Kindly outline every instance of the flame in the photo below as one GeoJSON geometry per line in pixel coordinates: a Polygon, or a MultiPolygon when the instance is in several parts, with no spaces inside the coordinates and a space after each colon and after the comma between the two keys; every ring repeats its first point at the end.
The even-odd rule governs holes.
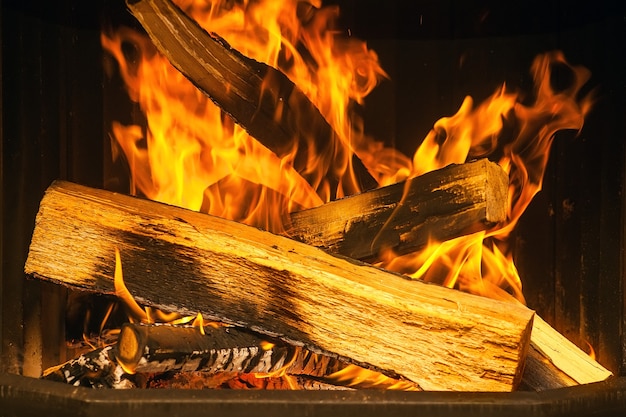
{"type": "Polygon", "coordinates": [[[594,349],[592,344],[589,342],[585,340],[585,344],[587,345],[588,355],[591,359],[595,361],[596,359],[596,354],[595,349],[594,349]]]}
{"type": "MultiPolygon", "coordinates": [[[[362,134],[362,123],[354,117],[352,107],[363,99],[385,75],[373,51],[368,50],[364,42],[349,38],[341,38],[330,28],[338,15],[337,7],[320,8],[320,4],[295,1],[221,2],[207,3],[179,0],[177,4],[207,30],[217,33],[243,54],[281,70],[307,95],[337,132],[338,142],[335,154],[310,157],[305,169],[307,178],[315,178],[310,185],[292,167],[293,153],[280,158],[251,137],[190,83],[161,56],[146,36],[126,27],[101,35],[102,47],[115,58],[131,99],[139,104],[147,122],[147,127],[112,123],[113,155],[121,148],[131,171],[132,193],[144,195],[151,199],[207,213],[280,232],[286,213],[316,205],[360,190],[351,172],[351,157],[354,151],[377,145],[362,134]],[[330,169],[342,179],[335,195],[330,195],[322,179],[330,169]]],[[[384,183],[385,172],[377,175],[384,183]]],[[[377,171],[389,171],[382,166],[377,171]]]]}
{"type": "Polygon", "coordinates": [[[524,301],[521,279],[513,261],[513,250],[507,239],[535,195],[540,191],[554,135],[561,130],[580,130],[593,101],[591,94],[580,97],[580,91],[590,75],[586,68],[569,65],[560,51],[537,55],[531,67],[535,87],[533,101],[528,104],[522,103],[520,94],[508,92],[505,84],[487,100],[475,107],[471,97],[466,97],[456,115],[439,119],[414,154],[411,177],[454,163],[461,163],[475,158],[486,157],[496,161],[509,176],[509,203],[506,221],[489,231],[444,242],[433,242],[419,253],[399,257],[390,252],[385,255],[379,266],[404,273],[412,277],[498,299],[524,301]],[[554,68],[569,72],[573,81],[564,90],[554,87],[552,81],[554,68]]]}
{"type": "MultiPolygon", "coordinates": [[[[174,312],[166,312],[149,306],[143,307],[139,305],[126,286],[123,276],[121,257],[119,249],[115,247],[115,258],[114,281],[115,294],[121,303],[126,306],[128,313],[128,317],[131,322],[138,322],[147,324],[158,323],[166,323],[174,325],[186,324],[191,323],[192,326],[197,328],[201,334],[205,334],[204,326],[218,326],[213,322],[205,322],[201,313],[198,312],[195,316],[183,316],[174,312]]],[[[110,307],[101,325],[101,333],[111,313],[112,307],[110,307]]]]}
{"type": "MultiPolygon", "coordinates": [[[[115,58],[131,99],[138,104],[146,118],[146,126],[113,123],[111,137],[115,155],[122,151],[131,172],[132,192],[158,201],[208,213],[281,233],[286,214],[360,191],[351,167],[351,156],[356,153],[381,186],[391,184],[449,165],[483,157],[497,162],[509,176],[509,204],[506,221],[487,231],[443,242],[433,242],[417,253],[399,256],[387,250],[377,265],[422,280],[498,299],[523,302],[522,281],[513,261],[513,249],[508,239],[524,211],[541,188],[552,142],[559,130],[580,130],[594,99],[580,92],[590,75],[587,69],[569,64],[560,51],[538,55],[530,67],[535,89],[529,97],[502,85],[489,98],[478,104],[469,96],[464,99],[455,115],[439,119],[417,148],[411,159],[363,134],[363,123],[353,111],[385,75],[374,52],[364,43],[333,28],[339,11],[335,6],[322,7],[321,1],[265,0],[247,2],[180,0],[174,1],[208,31],[215,32],[243,54],[281,70],[311,99],[338,134],[337,151],[332,155],[310,156],[304,174],[318,180],[306,182],[292,167],[293,153],[279,158],[245,132],[167,62],[144,34],[124,27],[102,34],[102,46],[115,58]],[[335,170],[341,179],[336,195],[330,195],[322,180],[326,170],[335,170]],[[555,68],[572,80],[566,88],[557,88],[553,81],[555,68]]],[[[120,295],[128,292],[120,287],[120,295]]]]}
{"type": "Polygon", "coordinates": [[[118,248],[115,248],[115,259],[114,282],[115,294],[128,308],[129,312],[129,316],[131,319],[135,319],[139,321],[148,323],[152,322],[145,310],[141,308],[125,285],[123,278],[123,273],[122,269],[121,256],[118,248]]]}

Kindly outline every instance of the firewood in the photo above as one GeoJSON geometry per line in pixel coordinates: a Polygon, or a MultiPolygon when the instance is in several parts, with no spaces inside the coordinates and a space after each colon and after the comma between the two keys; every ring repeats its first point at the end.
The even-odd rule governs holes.
{"type": "MultiPolygon", "coordinates": [[[[312,377],[323,386],[332,384],[343,385],[343,379],[333,377],[342,371],[356,373],[352,365],[335,358],[311,352],[299,346],[290,345],[273,338],[263,338],[245,330],[232,327],[205,328],[202,334],[197,328],[166,325],[125,324],[121,330],[115,352],[117,362],[128,372],[148,374],[176,371],[184,373],[202,371],[202,375],[207,376],[219,373],[233,374],[233,378],[241,374],[256,374],[261,377],[283,375],[294,377],[304,376],[306,379],[299,379],[298,387],[314,386],[312,377]]],[[[413,383],[385,377],[380,374],[370,376],[377,384],[360,381],[350,386],[358,388],[368,388],[401,387],[405,390],[419,390],[418,386],[413,383]]]]}
{"type": "MultiPolygon", "coordinates": [[[[330,197],[334,200],[339,179],[331,162],[338,151],[338,139],[334,130],[316,107],[300,89],[282,72],[264,63],[248,58],[233,48],[217,34],[206,31],[169,0],[127,0],[128,7],[144,28],[157,48],[179,71],[262,144],[281,157],[297,149],[293,167],[317,190],[325,188],[317,173],[310,173],[308,151],[313,150],[318,160],[326,164],[321,170],[330,188],[330,197]]],[[[362,190],[374,188],[378,185],[357,156],[353,156],[352,162],[362,190]]],[[[349,195],[359,190],[346,188],[344,192],[349,195]]]]}
{"type": "Polygon", "coordinates": [[[612,372],[605,368],[552,327],[536,314],[533,324],[530,348],[528,354],[522,382],[525,387],[538,391],[603,381],[612,376],[612,372]]]}
{"type": "Polygon", "coordinates": [[[122,377],[125,372],[115,360],[114,346],[110,345],[92,350],[66,362],[60,365],[46,370],[41,378],[66,383],[75,386],[79,386],[93,388],[118,388],[123,389],[135,386],[131,381],[122,377]]]}
{"type": "MultiPolygon", "coordinates": [[[[450,166],[415,178],[405,185],[397,184],[346,198],[315,208],[291,214],[292,227],[287,232],[293,238],[324,249],[329,252],[371,261],[382,248],[390,248],[400,254],[417,250],[427,243],[429,237],[441,241],[457,237],[469,232],[484,229],[504,219],[506,199],[507,179],[497,165],[484,160],[476,162],[450,166]]],[[[535,316],[529,352],[523,376],[524,387],[538,391],[606,380],[613,374],[555,330],[539,316],[535,316]]]]}
{"type": "Polygon", "coordinates": [[[311,376],[325,376],[344,368],[347,364],[337,359],[313,354],[297,346],[290,345],[272,338],[262,338],[244,330],[233,327],[206,328],[204,335],[197,328],[165,325],[124,324],[121,330],[117,345],[117,360],[127,372],[158,373],[172,371],[202,371],[206,373],[228,372],[245,373],[274,373],[282,371],[290,375],[305,374],[311,376]]]}
{"type": "Polygon", "coordinates": [[[360,262],[336,257],[309,245],[234,222],[158,203],[65,182],[54,182],[42,199],[25,268],[25,273],[72,287],[107,293],[114,293],[113,274],[116,247],[121,251],[126,285],[138,302],[183,314],[200,312],[207,318],[247,328],[296,345],[396,377],[401,376],[428,390],[511,391],[520,381],[534,313],[527,308],[407,279],[360,262]]]}
{"type": "Polygon", "coordinates": [[[290,237],[331,252],[362,260],[371,260],[380,254],[382,249],[392,249],[399,254],[414,252],[427,244],[430,240],[443,241],[489,228],[506,219],[508,178],[504,171],[496,164],[484,159],[475,162],[449,166],[408,180],[404,182],[348,197],[314,208],[297,212],[291,214],[291,227],[286,231],[290,237]]]}

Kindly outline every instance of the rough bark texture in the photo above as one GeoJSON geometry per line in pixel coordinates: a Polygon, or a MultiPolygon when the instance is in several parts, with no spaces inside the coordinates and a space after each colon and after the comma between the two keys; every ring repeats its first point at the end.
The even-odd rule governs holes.
{"type": "MultiPolygon", "coordinates": [[[[177,69],[254,137],[279,156],[283,156],[295,150],[294,167],[316,189],[320,190],[324,188],[317,173],[305,174],[311,148],[320,161],[326,161],[321,170],[331,190],[331,199],[335,194],[339,178],[331,165],[332,161],[337,161],[341,152],[335,132],[316,107],[296,85],[281,71],[242,55],[216,34],[207,32],[169,0],[128,0],[128,7],[145,29],[159,51],[169,59],[173,66],[177,69]]],[[[352,160],[362,190],[374,188],[377,183],[355,155],[352,160]]],[[[357,189],[345,189],[346,194],[356,193],[357,189]]]]}
{"type": "Polygon", "coordinates": [[[428,390],[466,390],[511,391],[519,383],[530,336],[534,313],[522,306],[508,304],[406,279],[365,264],[335,257],[319,249],[234,222],[157,203],[64,182],[56,182],[48,190],[41,203],[25,269],[28,274],[74,287],[112,293],[115,249],[121,250],[125,284],[139,302],[187,314],[199,311],[209,318],[240,326],[302,346],[316,353],[324,353],[393,376],[401,375],[428,390]]]}
{"type": "MultiPolygon", "coordinates": [[[[290,383],[289,377],[304,377],[294,388],[301,387],[305,388],[315,381],[310,387],[330,388],[330,386],[349,385],[356,388],[400,388],[406,390],[419,390],[419,386],[409,381],[389,378],[355,366],[335,358],[311,352],[301,347],[289,345],[272,338],[263,337],[235,327],[205,328],[204,334],[195,328],[167,325],[153,325],[127,324],[122,327],[116,347],[116,360],[128,371],[146,374],[171,372],[197,373],[192,379],[197,382],[204,375],[207,384],[214,384],[224,377],[211,375],[227,373],[231,377],[225,377],[227,381],[240,380],[242,375],[255,375],[259,378],[266,378],[288,376],[284,380],[276,379],[284,383],[290,383]]],[[[265,385],[257,380],[256,385],[265,385]]]]}
{"type": "Polygon", "coordinates": [[[204,335],[197,328],[166,325],[151,325],[125,324],[122,328],[117,345],[117,359],[127,371],[148,373],[173,371],[203,371],[207,373],[227,372],[248,373],[276,373],[280,371],[293,375],[302,374],[319,377],[334,373],[349,365],[334,358],[318,356],[302,349],[279,341],[269,342],[257,335],[232,327],[206,328],[204,335]]]}
{"type": "Polygon", "coordinates": [[[392,249],[399,254],[406,254],[417,250],[426,245],[429,240],[443,241],[489,228],[506,219],[508,180],[506,173],[495,163],[483,159],[475,162],[449,166],[400,183],[352,196],[314,208],[291,214],[292,226],[287,232],[293,238],[320,248],[356,259],[368,260],[377,257],[382,249],[392,249]]]}

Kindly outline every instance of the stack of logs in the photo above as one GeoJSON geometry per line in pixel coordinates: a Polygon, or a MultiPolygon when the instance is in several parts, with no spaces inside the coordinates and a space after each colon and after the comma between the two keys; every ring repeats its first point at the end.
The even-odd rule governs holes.
{"type": "MultiPolygon", "coordinates": [[[[297,380],[297,386],[319,389],[339,385],[340,374],[356,369],[373,377],[357,385],[431,390],[512,391],[521,385],[537,390],[605,380],[611,374],[522,305],[492,300],[409,279],[367,264],[388,248],[400,254],[416,251],[433,239],[440,241],[483,231],[505,220],[509,178],[496,164],[481,160],[440,169],[395,185],[369,191],[289,215],[287,236],[279,236],[242,224],[146,200],[60,181],[53,183],[42,199],[25,269],[28,274],[77,289],[115,295],[114,273],[116,249],[122,254],[125,284],[139,303],[185,315],[198,313],[225,325],[200,329],[168,325],[124,324],[116,343],[89,353],[63,365],[47,376],[73,384],[120,387],[141,384],[139,376],[177,372],[189,375],[223,374],[225,382],[234,373],[243,385],[248,375],[265,375],[268,387],[277,373],[286,373],[297,380]],[[375,385],[373,375],[381,376],[383,382],[375,385]]],[[[167,0],[139,0],[128,5],[163,54],[250,133],[279,156],[299,141],[308,142],[312,133],[319,153],[332,152],[335,141],[333,130],[306,97],[281,72],[240,55],[216,35],[209,34],[167,0]],[[305,129],[294,124],[304,118],[312,123],[305,129]],[[225,90],[221,80],[228,79],[232,88],[225,90]]],[[[356,157],[354,161],[364,189],[376,184],[356,157]]],[[[296,156],[293,169],[300,170],[306,154],[296,156]]],[[[332,186],[340,180],[330,176],[326,180],[332,186]]]]}

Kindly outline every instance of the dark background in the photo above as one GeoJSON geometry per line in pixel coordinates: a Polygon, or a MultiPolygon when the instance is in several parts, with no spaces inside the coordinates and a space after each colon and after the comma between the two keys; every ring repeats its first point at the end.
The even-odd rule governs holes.
{"type": "MultiPolygon", "coordinates": [[[[598,100],[581,133],[562,132],[555,140],[542,192],[536,198],[525,215],[516,234],[516,260],[529,306],[581,347],[592,344],[602,364],[622,376],[626,373],[624,247],[624,199],[623,195],[626,130],[626,6],[615,1],[571,2],[554,0],[517,2],[467,0],[450,1],[395,1],[342,0],[342,26],[354,36],[364,39],[378,54],[391,79],[382,83],[369,97],[363,110],[368,132],[410,155],[438,118],[456,113],[465,95],[472,95],[479,103],[504,82],[513,88],[530,89],[530,65],[536,54],[560,48],[571,63],[589,67],[598,100]]],[[[111,168],[108,126],[111,109],[129,105],[112,103],[120,94],[104,76],[99,34],[101,24],[128,20],[122,1],[4,1],[0,17],[2,49],[0,195],[2,222],[0,245],[1,273],[1,370],[18,373],[36,372],[37,368],[23,370],[23,363],[37,362],[37,358],[23,358],[23,351],[52,349],[65,342],[54,335],[64,328],[65,290],[52,285],[27,280],[22,271],[38,205],[46,187],[57,177],[91,186],[104,187],[111,168]]],[[[40,359],[42,368],[58,363],[60,356],[40,359]]]]}

